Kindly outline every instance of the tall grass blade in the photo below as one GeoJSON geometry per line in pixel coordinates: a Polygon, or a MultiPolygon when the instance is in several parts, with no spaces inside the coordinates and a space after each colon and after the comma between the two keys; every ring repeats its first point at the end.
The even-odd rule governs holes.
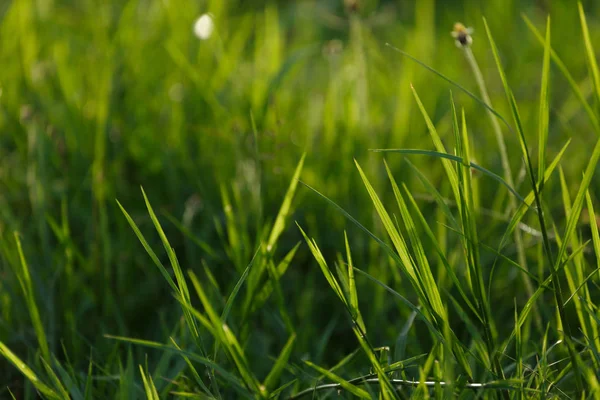
{"type": "MultiPolygon", "coordinates": [[[[425,155],[442,159],[443,161],[450,160],[462,165],[465,162],[462,157],[442,152],[417,149],[370,149],[374,152],[391,153],[396,153],[410,155],[425,155]]],[[[469,166],[502,184],[504,186],[521,202],[525,202],[525,199],[500,176],[473,162],[469,162],[469,166]]],[[[453,174],[456,174],[455,170],[453,174]]],[[[460,196],[456,197],[460,199],[460,196]]]]}
{"type": "Polygon", "coordinates": [[[372,399],[371,395],[363,389],[357,387],[340,377],[334,373],[327,370],[307,360],[304,361],[307,365],[326,377],[328,379],[338,384],[345,390],[358,398],[367,399],[372,399]]]}
{"type": "Polygon", "coordinates": [[[139,365],[140,374],[141,374],[143,382],[145,392],[147,400],[160,400],[158,393],[151,376],[146,374],[143,369],[142,365],[139,365]]]}
{"type": "Polygon", "coordinates": [[[39,392],[50,399],[56,399],[58,400],[62,398],[58,393],[41,381],[35,373],[17,356],[2,342],[0,340],[0,355],[4,357],[20,371],[32,384],[39,392]]]}
{"type": "Polygon", "coordinates": [[[548,91],[550,71],[550,52],[551,48],[550,43],[550,16],[547,20],[542,72],[540,94],[540,104],[538,122],[539,127],[538,140],[538,179],[537,183],[541,193],[544,183],[544,179],[546,152],[549,124],[549,100],[548,91]]]}
{"type": "Polygon", "coordinates": [[[587,58],[588,66],[589,71],[591,75],[596,94],[596,100],[600,102],[600,72],[592,44],[584,10],[581,1],[578,1],[578,6],[579,14],[581,25],[583,35],[587,58]]]}
{"type": "Polygon", "coordinates": [[[14,236],[17,248],[20,264],[17,275],[27,306],[35,333],[43,358],[49,363],[51,359],[49,347],[44,328],[36,301],[35,294],[31,277],[30,270],[23,251],[19,234],[15,231],[14,236]]]}
{"type": "Polygon", "coordinates": [[[265,379],[263,385],[266,389],[268,393],[275,389],[275,386],[278,382],[281,376],[288,364],[288,361],[291,355],[296,339],[296,335],[294,332],[289,338],[277,359],[271,370],[265,379]]]}

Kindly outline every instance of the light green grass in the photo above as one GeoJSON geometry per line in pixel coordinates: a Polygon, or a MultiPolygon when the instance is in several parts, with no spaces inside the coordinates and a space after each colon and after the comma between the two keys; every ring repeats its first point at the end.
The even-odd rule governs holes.
{"type": "Polygon", "coordinates": [[[344,1],[105,1],[14,0],[0,4],[0,360],[0,398],[96,399],[363,398],[511,398],[600,398],[600,248],[597,165],[600,157],[600,73],[597,63],[600,9],[595,2],[556,1],[545,10],[535,1],[458,2],[358,0],[356,12],[344,1]],[[457,20],[474,27],[472,46],[457,48],[449,31],[457,20]],[[207,41],[193,36],[194,19],[210,11],[216,28],[207,41]]]}

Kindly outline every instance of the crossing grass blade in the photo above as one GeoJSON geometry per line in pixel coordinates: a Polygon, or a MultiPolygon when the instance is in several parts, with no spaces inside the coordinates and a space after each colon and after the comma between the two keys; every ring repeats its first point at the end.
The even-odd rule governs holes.
{"type": "MultiPolygon", "coordinates": [[[[496,45],[486,20],[485,17],[483,20],[488,38],[496,64],[512,114],[523,157],[525,161],[528,176],[531,183],[537,209],[537,213],[544,244],[546,255],[550,264],[554,266],[554,270],[557,270],[567,247],[560,249],[558,258],[554,259],[552,253],[544,218],[542,211],[542,204],[529,152],[521,119],[515,97],[509,86],[504,70],[502,66],[496,45]]],[[[559,323],[563,324],[565,331],[565,341],[569,354],[573,368],[578,392],[582,392],[583,386],[581,374],[577,357],[571,340],[572,334],[570,323],[565,314],[563,297],[563,293],[558,279],[553,279],[552,282],[554,289],[555,302],[559,313],[559,323]]],[[[600,141],[598,141],[592,154],[592,159],[584,175],[584,183],[586,175],[589,180],[590,179],[597,162],[600,155],[600,141]]],[[[567,223],[566,239],[564,243],[568,243],[568,239],[574,228],[575,221],[571,219],[572,229],[567,223]]],[[[581,199],[581,203],[589,181],[580,187],[584,189],[581,199]]],[[[574,211],[577,217],[579,217],[579,213],[574,211]]],[[[577,211],[577,206],[573,208],[577,211]]]]}
{"type": "Polygon", "coordinates": [[[392,185],[393,192],[402,217],[402,220],[408,232],[413,252],[415,256],[415,262],[418,269],[422,287],[431,308],[441,320],[447,320],[446,311],[441,299],[440,293],[434,278],[420,237],[402,194],[387,163],[384,162],[389,179],[392,185]]]}
{"type": "MultiPolygon", "coordinates": [[[[575,311],[580,323],[580,329],[584,337],[589,337],[598,338],[598,330],[595,321],[587,315],[585,309],[582,304],[582,301],[591,301],[590,294],[584,278],[586,266],[586,262],[581,252],[577,257],[574,258],[572,264],[564,270],[568,288],[572,295],[568,298],[573,300],[575,311]],[[581,291],[581,296],[577,296],[573,298],[573,293],[581,291]],[[582,296],[586,300],[581,300],[582,296]]],[[[565,214],[568,218],[573,210],[567,184],[565,179],[563,170],[560,168],[560,180],[565,214]]],[[[571,248],[576,248],[580,246],[580,241],[577,235],[571,235],[570,239],[566,240],[571,248]]],[[[556,239],[559,246],[564,243],[558,234],[556,239]]],[[[565,308],[569,300],[564,303],[565,308]]]]}
{"type": "Polygon", "coordinates": [[[421,311],[420,307],[418,307],[396,291],[390,287],[366,272],[360,269],[354,268],[355,271],[362,275],[366,276],[367,278],[383,288],[391,294],[396,298],[400,300],[403,304],[409,307],[426,325],[429,329],[431,333],[439,339],[444,340],[442,333],[435,327],[427,316],[421,311]]]}
{"type": "Polygon", "coordinates": [[[283,258],[275,268],[275,273],[271,279],[266,282],[258,294],[252,299],[251,306],[251,312],[254,312],[262,307],[271,295],[278,282],[277,282],[286,272],[291,262],[300,246],[301,242],[298,242],[283,258]]]}
{"type": "MultiPolygon", "coordinates": [[[[183,354],[182,357],[186,363],[194,379],[194,380],[203,391],[207,395],[213,397],[213,395],[205,384],[197,370],[191,361],[190,358],[183,354]]],[[[182,351],[182,350],[173,337],[171,337],[170,340],[172,344],[177,350],[182,351]]],[[[212,382],[215,384],[217,382],[212,382]]]]}
{"type": "Polygon", "coordinates": [[[0,355],[7,359],[12,364],[25,376],[38,391],[49,399],[58,400],[63,398],[53,389],[41,381],[33,370],[31,369],[0,340],[0,355]]]}
{"type": "MultiPolygon", "coordinates": [[[[465,162],[462,157],[455,155],[442,152],[417,149],[370,149],[374,152],[391,153],[396,153],[408,155],[425,155],[438,158],[445,162],[448,160],[453,161],[458,164],[462,164],[465,162]]],[[[504,186],[523,204],[526,200],[500,176],[473,162],[468,162],[469,166],[502,184],[504,186]]],[[[455,171],[451,174],[456,175],[455,171]]],[[[460,199],[460,196],[456,197],[460,199]]]]}
{"type": "MultiPolygon", "coordinates": [[[[426,235],[430,238],[430,242],[434,245],[435,249],[447,272],[462,298],[469,308],[472,311],[479,321],[483,321],[478,311],[467,294],[454,269],[450,264],[446,256],[442,250],[435,236],[418,206],[409,189],[404,184],[403,186],[405,195],[412,207],[412,215],[417,216],[422,226],[425,230],[426,235]]],[[[459,232],[457,228],[455,231],[459,232]]]]}
{"type": "Polygon", "coordinates": [[[329,285],[337,296],[343,303],[345,307],[348,307],[348,303],[345,295],[340,285],[337,280],[333,274],[330,270],[326,261],[317,244],[314,239],[310,239],[306,234],[302,228],[297,223],[298,229],[299,227],[301,233],[309,247],[312,254],[320,268],[329,285]]]}
{"type": "MultiPolygon", "coordinates": [[[[287,224],[292,207],[292,203],[304,164],[306,153],[303,153],[296,167],[276,218],[272,226],[266,242],[266,246],[263,250],[263,256],[260,262],[254,267],[252,272],[248,277],[248,289],[244,307],[245,315],[250,310],[255,310],[259,307],[254,301],[256,294],[266,289],[261,286],[263,277],[265,273],[276,249],[277,243],[287,224]]],[[[285,272],[286,266],[281,273],[285,272]]]]}
{"type": "Polygon", "coordinates": [[[275,386],[278,382],[287,365],[293,349],[296,339],[296,335],[294,332],[289,338],[278,357],[266,378],[264,379],[263,385],[266,389],[267,393],[271,393],[275,388],[275,386]]]}
{"type": "Polygon", "coordinates": [[[117,203],[121,211],[124,215],[130,226],[138,238],[143,247],[159,270],[164,278],[175,293],[179,293],[179,289],[171,277],[170,274],[164,266],[143,235],[136,224],[128,213],[117,199],[117,203]]]}
{"type": "Polygon", "coordinates": [[[338,384],[345,390],[355,396],[359,398],[366,399],[372,399],[371,395],[363,389],[357,387],[353,385],[346,380],[342,378],[336,374],[325,369],[305,359],[304,363],[318,372],[323,375],[328,379],[338,384]]]}
{"type": "Polygon", "coordinates": [[[459,229],[458,223],[450,208],[444,198],[441,194],[426,176],[407,158],[404,160],[419,179],[425,188],[434,198],[437,204],[444,214],[449,220],[451,224],[454,228],[459,229]]]}
{"type": "MultiPolygon", "coordinates": [[[[435,127],[416,91],[411,84],[411,88],[419,109],[425,121],[435,148],[437,152],[434,154],[448,154],[435,127]]],[[[453,159],[450,157],[440,157],[445,171],[456,200],[457,202],[459,198],[457,175],[457,173],[449,159],[453,159]]],[[[422,153],[425,154],[431,155],[435,153],[429,152],[431,153],[422,153]]]]}
{"type": "Polygon", "coordinates": [[[360,314],[360,311],[354,316],[348,299],[338,281],[330,270],[324,257],[315,240],[309,238],[299,225],[297,224],[314,257],[319,265],[324,276],[332,289],[341,301],[353,322],[352,329],[360,345],[372,366],[379,379],[379,383],[382,397],[386,399],[398,398],[382,366],[381,365],[372,345],[368,340],[365,329],[363,330],[357,319],[360,314]]]}
{"type": "MultiPolygon", "coordinates": [[[[573,251],[566,260],[560,264],[559,268],[553,271],[539,286],[531,297],[530,297],[521,310],[517,323],[511,334],[504,342],[501,347],[505,351],[515,336],[517,327],[520,329],[528,317],[537,299],[547,290],[553,291],[554,287],[549,286],[552,282],[561,271],[579,254],[584,251],[589,242],[585,242],[578,248],[573,251]]],[[[554,327],[555,330],[559,328],[554,327]]]]}
{"type": "MultiPolygon", "coordinates": [[[[45,370],[47,375],[52,383],[58,394],[63,398],[73,398],[74,400],[78,400],[82,398],[81,394],[76,391],[71,396],[63,384],[63,383],[56,373],[52,367],[46,360],[42,359],[42,364],[45,370]]],[[[54,359],[55,366],[59,367],[56,359],[54,359]]]]}
{"type": "Polygon", "coordinates": [[[512,128],[508,122],[504,118],[501,114],[491,107],[484,101],[461,85],[440,72],[402,50],[397,48],[390,44],[386,43],[387,46],[391,48],[395,51],[410,59],[441,78],[447,82],[454,86],[469,96],[482,106],[492,113],[497,117],[505,124],[508,129],[512,131],[512,128]]]}
{"type": "Polygon", "coordinates": [[[215,370],[218,374],[219,378],[223,379],[234,388],[235,388],[238,394],[242,395],[246,398],[252,398],[252,395],[244,385],[242,381],[226,369],[208,358],[200,356],[194,352],[180,349],[178,347],[166,345],[158,342],[133,338],[110,335],[103,335],[107,338],[139,346],[157,349],[184,357],[184,356],[207,367],[215,370]]]}
{"type": "MultiPolygon", "coordinates": [[[[143,188],[141,189],[146,206],[151,219],[167,253],[169,259],[176,278],[178,288],[177,292],[184,303],[191,305],[191,301],[188,287],[182,270],[174,250],[171,246],[163,230],[143,188]]],[[[198,330],[193,318],[186,308],[183,312],[189,328],[194,338],[198,338],[199,334],[198,330]]]]}
{"type": "MultiPolygon", "coordinates": [[[[597,135],[600,135],[600,122],[596,114],[582,92],[579,86],[558,54],[550,47],[550,54],[553,61],[567,81],[571,89],[583,107],[597,135]]],[[[544,38],[527,16],[523,14],[522,16],[527,26],[541,44],[545,47],[546,45],[544,38]]]]}
{"type": "Polygon", "coordinates": [[[436,320],[435,315],[429,304],[430,304],[423,290],[424,289],[418,276],[418,272],[415,266],[404,239],[400,234],[374,189],[358,163],[355,161],[356,166],[359,171],[362,181],[366,188],[378,214],[392,242],[401,262],[398,266],[403,273],[405,273],[418,296],[428,312],[432,313],[433,320],[436,320]]]}
{"type": "Polygon", "coordinates": [[[143,366],[139,365],[140,372],[143,382],[145,392],[147,400],[160,400],[158,393],[151,376],[145,372],[143,366]]]}
{"type": "MultiPolygon", "coordinates": [[[[504,247],[508,239],[516,228],[535,201],[535,193],[532,189],[526,197],[525,195],[524,201],[513,214],[500,242],[499,251],[504,247]]],[[[544,174],[544,184],[549,181],[552,174],[560,162],[565,152],[571,141],[570,138],[562,148],[547,168],[544,174]]]]}
{"type": "Polygon", "coordinates": [[[208,317],[208,322],[212,327],[212,332],[215,338],[226,350],[233,360],[240,375],[243,379],[249,390],[257,395],[262,397],[263,394],[258,381],[252,372],[245,354],[236,337],[227,325],[221,318],[212,305],[205,292],[202,285],[192,270],[188,272],[193,285],[208,317]]]}

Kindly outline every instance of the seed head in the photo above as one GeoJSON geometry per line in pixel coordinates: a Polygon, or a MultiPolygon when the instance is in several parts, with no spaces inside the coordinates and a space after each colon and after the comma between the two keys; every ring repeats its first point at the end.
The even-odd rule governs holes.
{"type": "Polygon", "coordinates": [[[473,29],[469,27],[469,28],[465,27],[462,23],[458,22],[454,24],[454,28],[451,34],[456,40],[456,45],[459,47],[464,47],[472,45],[472,39],[471,34],[473,33],[473,29]]]}

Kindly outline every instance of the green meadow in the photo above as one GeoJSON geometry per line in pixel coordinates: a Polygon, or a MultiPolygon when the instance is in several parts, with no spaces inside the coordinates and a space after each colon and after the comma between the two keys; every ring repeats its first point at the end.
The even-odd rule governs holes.
{"type": "Polygon", "coordinates": [[[600,174],[596,173],[600,152],[600,4],[596,1],[465,1],[306,0],[300,1],[188,0],[3,0],[0,4],[0,399],[412,399],[600,399],[600,174]]]}

